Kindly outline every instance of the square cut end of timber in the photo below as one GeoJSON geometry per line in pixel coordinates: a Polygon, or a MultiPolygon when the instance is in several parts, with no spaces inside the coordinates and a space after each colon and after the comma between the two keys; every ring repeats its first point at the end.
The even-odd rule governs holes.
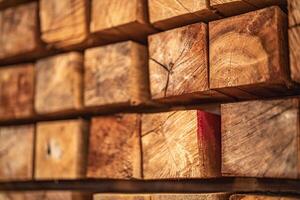
{"type": "Polygon", "coordinates": [[[300,25],[300,2],[297,0],[287,0],[288,2],[288,13],[289,23],[289,27],[293,27],[298,26],[300,25]]]}
{"type": "Polygon", "coordinates": [[[142,117],[142,141],[143,163],[143,177],[146,179],[167,179],[190,178],[205,178],[220,177],[220,161],[221,157],[220,146],[220,118],[218,115],[212,114],[198,110],[188,110],[186,111],[177,111],[153,114],[144,114],[142,117]]]}
{"type": "MultiPolygon", "coordinates": [[[[251,11],[255,10],[259,7],[258,6],[254,6],[254,4],[248,2],[251,1],[257,1],[255,0],[210,0],[209,3],[210,3],[210,7],[215,10],[215,12],[219,13],[220,16],[227,17],[237,15],[251,11]]],[[[264,0],[256,0],[260,2],[266,1],[264,0]]]]}
{"type": "Polygon", "coordinates": [[[288,32],[289,40],[289,49],[290,55],[289,53],[290,59],[290,71],[292,80],[298,83],[300,83],[300,26],[296,26],[296,27],[289,28],[288,32]]]}
{"type": "Polygon", "coordinates": [[[93,197],[94,200],[109,200],[113,199],[124,200],[150,200],[152,199],[150,194],[94,194],[93,197]]]}
{"type": "Polygon", "coordinates": [[[298,178],[299,176],[299,133],[299,98],[292,98],[292,99],[252,101],[237,103],[225,104],[221,106],[222,126],[222,175],[227,176],[258,177],[277,178],[298,178]]]}
{"type": "Polygon", "coordinates": [[[63,191],[29,191],[31,192],[25,191],[10,191],[6,192],[0,192],[0,199],[3,200],[18,200],[22,199],[39,200],[43,199],[52,200],[78,200],[91,199],[90,195],[86,193],[79,192],[63,191]]]}
{"type": "Polygon", "coordinates": [[[82,96],[83,62],[83,57],[81,53],[75,52],[71,52],[42,59],[37,61],[36,68],[36,77],[35,100],[35,109],[37,113],[42,114],[46,114],[55,113],[78,110],[78,109],[82,108],[82,96]]]}
{"type": "Polygon", "coordinates": [[[82,178],[85,176],[87,147],[88,135],[88,125],[86,121],[82,120],[63,120],[65,121],[42,122],[37,123],[36,143],[35,156],[36,154],[35,163],[35,179],[39,180],[60,179],[71,179],[82,178]]]}
{"type": "Polygon", "coordinates": [[[22,118],[29,117],[34,114],[33,104],[34,94],[34,66],[31,64],[21,64],[17,65],[2,67],[0,69],[0,121],[3,120],[22,118]]]}
{"type": "Polygon", "coordinates": [[[0,127],[0,147],[1,145],[0,152],[0,181],[17,181],[32,180],[33,176],[32,171],[33,171],[34,137],[34,125],[22,125],[20,126],[14,126],[0,127]]]}
{"type": "Polygon", "coordinates": [[[147,53],[147,48],[143,45],[130,41],[124,42],[98,47],[85,50],[85,74],[84,79],[85,83],[84,88],[84,104],[89,107],[106,106],[112,106],[135,105],[142,104],[148,102],[150,94],[149,87],[148,76],[147,53]]]}
{"type": "Polygon", "coordinates": [[[46,43],[57,48],[70,48],[79,45],[84,42],[87,38],[88,34],[88,7],[89,5],[88,0],[74,0],[70,1],[52,0],[51,1],[45,0],[39,1],[40,5],[40,10],[41,34],[42,40],[46,43]]]}
{"type": "Polygon", "coordinates": [[[229,200],[297,200],[300,198],[292,195],[290,196],[268,195],[244,194],[233,194],[235,195],[231,195],[229,200]]]}
{"type": "Polygon", "coordinates": [[[210,193],[192,194],[186,194],[180,193],[176,194],[155,194],[151,195],[151,200],[180,200],[184,199],[189,200],[228,200],[229,196],[229,194],[225,193],[210,193]]]}
{"type": "Polygon", "coordinates": [[[270,94],[259,94],[260,90],[264,90],[272,95],[279,93],[284,92],[289,88],[293,86],[290,79],[287,67],[288,62],[285,19],[285,13],[276,6],[272,6],[267,8],[228,18],[209,23],[209,42],[210,48],[209,52],[210,88],[221,91],[225,93],[229,90],[240,89],[254,95],[264,95],[268,96],[270,94]]]}
{"type": "Polygon", "coordinates": [[[141,167],[140,122],[140,115],[136,114],[125,114],[123,115],[119,115],[99,117],[93,118],[91,124],[91,128],[89,145],[88,164],[87,176],[90,178],[124,179],[141,178],[142,166],[141,167]]]}

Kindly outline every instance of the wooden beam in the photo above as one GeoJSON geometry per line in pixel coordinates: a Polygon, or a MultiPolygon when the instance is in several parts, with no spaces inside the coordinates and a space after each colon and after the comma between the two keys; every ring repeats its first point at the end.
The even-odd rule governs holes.
{"type": "Polygon", "coordinates": [[[42,44],[40,40],[38,22],[37,3],[33,2],[2,10],[0,12],[0,31],[1,29],[0,38],[1,36],[0,45],[0,61],[4,63],[13,61],[15,62],[42,52],[42,44]]]}
{"type": "Polygon", "coordinates": [[[142,176],[140,136],[140,116],[136,114],[125,114],[127,115],[122,115],[98,117],[92,118],[89,145],[88,168],[87,173],[87,177],[92,178],[128,179],[137,178],[141,178],[142,176]]]}
{"type": "Polygon", "coordinates": [[[34,125],[21,125],[23,126],[18,126],[0,127],[0,181],[32,180],[33,176],[33,159],[34,137],[34,125]]]}
{"type": "Polygon", "coordinates": [[[203,23],[194,24],[175,29],[149,36],[149,64],[150,84],[152,99],[161,102],[188,102],[195,99],[208,100],[226,99],[227,97],[217,92],[209,90],[208,73],[208,34],[207,25],[203,23]]]}
{"type": "Polygon", "coordinates": [[[36,149],[35,152],[36,157],[35,160],[35,179],[39,180],[50,179],[72,179],[81,178],[85,177],[87,147],[88,135],[88,126],[86,122],[81,120],[67,120],[63,121],[43,122],[37,123],[36,149]]]}
{"type": "Polygon", "coordinates": [[[33,1],[35,0],[0,0],[0,9],[5,9],[11,7],[15,7],[19,5],[20,4],[22,4],[33,1]]]}
{"type": "Polygon", "coordinates": [[[268,195],[263,195],[247,194],[234,194],[236,195],[231,195],[229,200],[297,200],[300,198],[296,196],[290,196],[268,195]]]}
{"type": "Polygon", "coordinates": [[[39,12],[40,16],[42,40],[47,43],[51,46],[58,48],[63,48],[67,49],[75,47],[82,44],[87,39],[88,33],[88,11],[89,5],[88,0],[74,0],[70,1],[52,0],[51,1],[45,0],[39,0],[40,8],[39,12]]]}
{"type": "Polygon", "coordinates": [[[259,8],[263,8],[268,6],[277,5],[281,7],[282,9],[286,9],[287,4],[287,0],[243,0],[246,2],[255,6],[259,8]]]}
{"type": "Polygon", "coordinates": [[[298,27],[293,27],[289,29],[288,34],[289,32],[289,46],[290,64],[290,71],[292,80],[296,82],[300,83],[300,26],[296,26],[298,27]]]}
{"type": "Polygon", "coordinates": [[[162,30],[166,30],[202,21],[206,21],[205,22],[221,18],[222,17],[210,10],[209,6],[206,0],[185,0],[181,1],[173,0],[148,0],[149,8],[149,12],[151,24],[155,27],[162,30]]]}
{"type": "Polygon", "coordinates": [[[92,200],[91,195],[84,193],[77,192],[63,191],[45,191],[31,192],[25,191],[27,192],[1,192],[0,195],[0,199],[3,200],[18,200],[22,199],[39,200],[92,200]]]}
{"type": "Polygon", "coordinates": [[[227,17],[244,13],[251,11],[258,9],[257,8],[251,4],[250,4],[243,0],[209,0],[210,4],[210,5],[212,8],[217,10],[222,16],[227,17]]]}
{"type": "Polygon", "coordinates": [[[62,54],[56,56],[45,58],[37,61],[36,66],[36,77],[35,100],[35,108],[36,112],[40,114],[45,113],[54,113],[72,110],[76,110],[82,107],[82,94],[83,58],[82,54],[75,52],[68,53],[62,54]]]}
{"type": "Polygon", "coordinates": [[[142,118],[142,135],[143,169],[143,174],[145,179],[167,179],[190,178],[203,178],[218,177],[220,174],[220,121],[219,116],[201,111],[193,110],[187,111],[179,111],[151,114],[144,114],[142,118]]]}
{"type": "Polygon", "coordinates": [[[84,101],[85,106],[110,106],[133,105],[141,104],[147,102],[149,98],[148,67],[147,62],[147,48],[144,46],[134,42],[129,41],[93,48],[85,51],[85,70],[84,101]]]}
{"type": "Polygon", "coordinates": [[[152,199],[149,194],[120,194],[116,194],[110,193],[112,194],[94,194],[93,196],[93,200],[109,200],[113,199],[120,200],[150,200],[152,199]]]}
{"type": "Polygon", "coordinates": [[[145,42],[148,35],[156,31],[149,23],[148,15],[147,10],[147,0],[104,0],[99,1],[97,0],[91,0],[91,15],[90,30],[93,34],[102,39],[102,41],[107,42],[127,40],[132,40],[136,41],[145,42]]]}
{"type": "Polygon", "coordinates": [[[300,2],[297,0],[288,0],[288,9],[289,25],[290,27],[298,25],[300,25],[300,2]]]}
{"type": "Polygon", "coordinates": [[[24,117],[28,117],[32,116],[34,112],[33,109],[34,87],[34,66],[31,64],[19,64],[21,65],[8,66],[0,68],[0,120],[9,119],[15,119],[24,117]]]}
{"type": "Polygon", "coordinates": [[[228,200],[229,196],[229,194],[225,193],[201,193],[199,194],[155,194],[151,195],[151,200],[183,200],[181,199],[188,200],[228,200]]]}
{"type": "Polygon", "coordinates": [[[291,99],[256,101],[243,102],[239,103],[225,104],[221,106],[222,126],[222,175],[227,176],[236,176],[282,178],[298,178],[299,176],[299,136],[299,99],[293,98],[291,99]]]}
{"type": "Polygon", "coordinates": [[[220,91],[226,94],[230,93],[239,98],[243,98],[245,92],[261,98],[273,96],[280,94],[286,94],[293,91],[288,89],[294,87],[289,76],[287,46],[287,37],[286,35],[287,29],[285,21],[286,16],[278,7],[274,6],[237,16],[212,22],[209,24],[210,64],[210,88],[220,91]]]}

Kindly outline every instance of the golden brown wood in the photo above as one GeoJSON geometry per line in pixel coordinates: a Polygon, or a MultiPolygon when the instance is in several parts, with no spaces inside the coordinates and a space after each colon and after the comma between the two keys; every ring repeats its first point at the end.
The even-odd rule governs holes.
{"type": "Polygon", "coordinates": [[[26,4],[17,6],[17,7],[8,8],[0,11],[0,48],[0,59],[2,62],[8,60],[14,60],[20,57],[25,58],[33,54],[38,53],[41,49],[41,43],[39,39],[39,32],[37,10],[37,3],[35,2],[26,4]]]}
{"type": "Polygon", "coordinates": [[[207,30],[207,25],[203,23],[197,23],[168,31],[149,36],[149,68],[151,93],[152,99],[160,101],[170,101],[172,102],[187,101],[194,99],[214,99],[225,98],[225,96],[213,91],[209,91],[208,72],[208,52],[207,39],[208,35],[207,30]]]}
{"type": "Polygon", "coordinates": [[[78,45],[82,43],[87,39],[88,33],[88,9],[89,5],[88,0],[40,0],[40,16],[41,26],[42,40],[45,42],[58,48],[69,48],[78,45]]]}
{"type": "Polygon", "coordinates": [[[124,105],[145,103],[149,98],[148,68],[147,63],[147,50],[145,46],[129,41],[90,49],[85,51],[85,71],[84,100],[85,106],[124,105]]]}
{"type": "Polygon", "coordinates": [[[159,29],[166,30],[177,27],[201,21],[206,21],[206,22],[211,20],[220,18],[220,16],[209,9],[209,6],[206,0],[148,0],[149,8],[150,21],[155,27],[159,29]]]}
{"type": "Polygon", "coordinates": [[[219,117],[216,115],[194,110],[189,110],[187,111],[178,111],[153,114],[144,114],[142,118],[142,135],[143,169],[143,175],[145,179],[157,179],[192,178],[201,178],[216,177],[220,175],[220,145],[219,141],[220,133],[220,124],[219,117]]]}
{"type": "Polygon", "coordinates": [[[0,193],[0,200],[90,200],[92,196],[84,193],[75,192],[63,191],[43,191],[33,192],[29,192],[25,191],[27,192],[4,192],[0,193]]]}
{"type": "Polygon", "coordinates": [[[21,125],[23,126],[18,126],[0,127],[0,181],[6,181],[27,180],[31,180],[33,176],[33,159],[34,137],[34,125],[21,125]]]}
{"type": "Polygon", "coordinates": [[[296,26],[298,27],[293,27],[289,29],[289,46],[290,64],[291,76],[292,80],[297,82],[300,83],[300,26],[296,26]]]}
{"type": "Polygon", "coordinates": [[[98,117],[92,119],[89,146],[88,168],[87,175],[90,178],[107,178],[122,179],[141,178],[142,170],[141,162],[140,129],[140,116],[136,114],[125,114],[127,115],[122,115],[98,117]]]}
{"type": "MultiPolygon", "coordinates": [[[[288,63],[286,32],[287,31],[285,23],[286,16],[278,7],[274,6],[233,17],[209,23],[210,51],[210,88],[218,90],[226,93],[230,90],[241,90],[259,97],[264,97],[275,96],[276,94],[288,92],[287,88],[292,86],[290,82],[288,63]]],[[[243,94],[237,94],[237,97],[241,97],[243,94]]]]}
{"type": "Polygon", "coordinates": [[[22,64],[20,65],[8,66],[0,68],[0,120],[9,119],[14,119],[18,118],[27,117],[33,115],[33,109],[34,87],[34,69],[32,64],[22,64]]]}
{"type": "Polygon", "coordinates": [[[102,40],[109,42],[114,41],[128,40],[128,39],[136,41],[145,41],[148,34],[155,32],[155,31],[149,24],[147,6],[147,1],[145,0],[92,0],[91,13],[90,32],[102,37],[102,40]]]}
{"type": "Polygon", "coordinates": [[[86,122],[81,120],[68,120],[64,121],[44,122],[37,123],[37,130],[36,145],[35,156],[36,154],[35,163],[35,179],[72,179],[81,178],[85,176],[86,159],[87,149],[88,131],[88,127],[86,122]]]}
{"type": "Polygon", "coordinates": [[[288,8],[289,26],[291,27],[293,26],[300,25],[300,1],[296,0],[288,0],[288,8]]]}
{"type": "Polygon", "coordinates": [[[287,196],[274,196],[268,195],[270,196],[264,195],[258,195],[252,194],[254,195],[248,194],[238,194],[230,196],[230,200],[299,200],[299,197],[287,196]]]}
{"type": "Polygon", "coordinates": [[[257,9],[254,5],[250,4],[243,0],[209,0],[210,4],[211,7],[215,9],[222,15],[226,17],[235,15],[251,11],[257,9]]]}
{"type": "Polygon", "coordinates": [[[94,194],[93,196],[93,200],[109,200],[113,199],[120,200],[150,200],[153,199],[149,196],[151,195],[141,194],[136,194],[138,195],[132,194],[94,194]]]}
{"type": "Polygon", "coordinates": [[[222,123],[222,174],[228,176],[266,177],[279,178],[299,178],[300,163],[298,161],[300,157],[299,150],[299,99],[287,99],[283,100],[252,101],[222,105],[221,109],[222,123]]]}
{"type": "Polygon", "coordinates": [[[82,107],[82,94],[83,58],[82,54],[76,52],[72,52],[38,60],[36,67],[35,109],[39,113],[52,113],[78,109],[82,107]]]}
{"type": "Polygon", "coordinates": [[[151,200],[228,200],[229,195],[225,193],[202,193],[200,194],[155,194],[151,195],[151,200]]]}

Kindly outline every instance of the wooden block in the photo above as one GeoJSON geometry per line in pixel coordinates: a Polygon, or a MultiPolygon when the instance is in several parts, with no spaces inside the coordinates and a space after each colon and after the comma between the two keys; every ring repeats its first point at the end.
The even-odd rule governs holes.
{"type": "Polygon", "coordinates": [[[300,156],[299,151],[299,99],[293,99],[259,101],[253,101],[229,104],[225,104],[221,106],[222,126],[222,175],[229,176],[264,177],[281,178],[299,178],[300,163],[298,161],[300,156]]]}
{"type": "Polygon", "coordinates": [[[214,99],[223,98],[225,96],[213,91],[209,91],[208,72],[208,47],[207,40],[208,36],[207,29],[207,25],[203,23],[198,23],[156,34],[149,37],[149,68],[151,95],[153,100],[173,102],[184,101],[188,101],[192,99],[214,99]]]}
{"type": "Polygon", "coordinates": [[[143,169],[143,175],[145,179],[162,179],[195,178],[205,178],[218,177],[220,174],[220,117],[217,115],[195,110],[188,110],[186,111],[177,111],[153,114],[144,114],[142,118],[142,135],[143,169]]]}
{"type": "Polygon", "coordinates": [[[300,2],[297,0],[288,0],[288,11],[289,25],[290,27],[295,26],[300,24],[300,2]]]}
{"type": "Polygon", "coordinates": [[[120,200],[150,200],[153,199],[149,196],[151,195],[141,194],[136,194],[138,195],[132,194],[94,194],[93,196],[93,200],[109,200],[113,199],[120,200]]]}
{"type": "Polygon", "coordinates": [[[277,5],[281,7],[281,8],[285,8],[287,5],[287,0],[243,0],[246,2],[255,6],[259,8],[267,7],[268,6],[277,5]]]}
{"type": "Polygon", "coordinates": [[[60,48],[68,48],[73,47],[79,45],[84,42],[87,38],[88,34],[88,16],[89,0],[74,0],[70,1],[64,0],[63,1],[59,0],[40,0],[40,14],[41,28],[42,40],[47,43],[55,47],[60,48]]]}
{"type": "Polygon", "coordinates": [[[102,37],[102,40],[106,40],[108,42],[126,40],[145,41],[147,36],[155,31],[149,23],[147,7],[147,0],[100,0],[91,0],[91,14],[90,31],[96,35],[102,37]]]}
{"type": "Polygon", "coordinates": [[[155,27],[159,29],[166,30],[190,24],[201,21],[205,21],[205,22],[216,19],[220,18],[220,16],[209,9],[209,5],[207,4],[206,0],[185,0],[181,1],[173,0],[166,0],[162,1],[158,0],[148,0],[149,8],[149,12],[151,24],[155,27]]]}
{"type": "Polygon", "coordinates": [[[280,93],[284,93],[288,92],[287,88],[292,87],[289,76],[286,34],[287,30],[285,24],[285,15],[278,7],[274,6],[233,17],[209,23],[210,65],[210,88],[218,90],[226,94],[228,89],[240,89],[260,97],[265,97],[274,96],[280,93]]]}
{"type": "Polygon", "coordinates": [[[83,178],[85,175],[86,158],[87,148],[88,133],[87,128],[87,122],[80,120],[68,120],[64,121],[42,122],[37,123],[37,128],[36,147],[35,154],[36,152],[35,167],[35,178],[39,180],[46,179],[70,179],[83,178]]]}
{"type": "Polygon", "coordinates": [[[2,62],[7,60],[12,59],[16,62],[15,58],[21,57],[25,58],[32,54],[38,53],[41,49],[42,45],[39,39],[39,33],[37,7],[37,3],[35,2],[26,4],[17,6],[17,7],[8,8],[0,11],[0,31],[1,29],[0,38],[1,36],[0,45],[0,59],[2,62]]]}
{"type": "Polygon", "coordinates": [[[254,6],[255,5],[250,4],[243,0],[209,0],[210,4],[211,7],[215,9],[222,15],[225,17],[236,15],[243,13],[244,13],[258,9],[254,6]]]}
{"type": "Polygon", "coordinates": [[[90,178],[131,179],[132,178],[141,178],[142,170],[141,162],[140,129],[140,116],[136,114],[127,114],[125,115],[108,116],[92,118],[89,146],[88,168],[87,175],[90,178]]]}
{"type": "Polygon", "coordinates": [[[230,200],[299,200],[299,197],[287,196],[279,196],[263,195],[258,195],[252,194],[254,195],[248,194],[238,194],[230,196],[230,200]]]}
{"type": "Polygon", "coordinates": [[[146,102],[149,98],[150,94],[149,90],[147,56],[147,50],[145,46],[133,42],[130,41],[89,49],[85,51],[85,71],[84,100],[85,106],[95,106],[118,105],[138,104],[146,102]]]}
{"type": "Polygon", "coordinates": [[[289,44],[290,66],[291,76],[292,80],[297,82],[300,83],[300,26],[296,26],[298,27],[293,27],[289,29],[289,44]]]}
{"type": "Polygon", "coordinates": [[[83,58],[82,54],[76,52],[72,52],[38,60],[36,67],[36,80],[35,103],[35,110],[39,113],[52,113],[73,110],[80,109],[82,106],[82,90],[83,58]]]}
{"type": "Polygon", "coordinates": [[[62,191],[45,191],[29,192],[25,191],[27,192],[4,192],[0,193],[0,200],[25,200],[29,199],[32,200],[87,200],[91,199],[90,195],[83,193],[76,192],[62,191]]]}
{"type": "Polygon", "coordinates": [[[34,125],[21,125],[23,126],[18,126],[0,127],[0,181],[10,181],[31,180],[33,176],[33,163],[34,129],[34,125]]]}
{"type": "Polygon", "coordinates": [[[32,64],[19,64],[21,65],[8,66],[0,68],[0,120],[11,119],[26,117],[31,116],[33,113],[34,84],[34,69],[32,64]]]}
{"type": "Polygon", "coordinates": [[[31,1],[33,0],[0,0],[0,9],[5,9],[11,7],[16,7],[17,5],[26,3],[31,1]]]}
{"type": "Polygon", "coordinates": [[[225,193],[202,193],[200,194],[155,194],[151,195],[151,200],[228,200],[229,195],[225,193]]]}

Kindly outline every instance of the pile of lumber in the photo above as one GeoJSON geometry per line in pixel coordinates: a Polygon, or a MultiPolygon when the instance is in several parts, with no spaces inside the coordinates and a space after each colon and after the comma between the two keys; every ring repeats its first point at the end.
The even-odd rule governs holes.
{"type": "Polygon", "coordinates": [[[300,178],[300,97],[300,4],[299,0],[106,0],[0,0],[0,184],[10,184],[12,191],[0,191],[0,199],[33,199],[40,200],[81,199],[107,200],[111,199],[128,200],[155,200],[180,199],[197,200],[291,200],[300,199],[300,188],[293,193],[283,190],[279,192],[256,194],[254,190],[247,194],[239,194],[235,191],[225,191],[217,188],[214,193],[150,193],[141,191],[137,194],[114,193],[90,193],[89,189],[50,191],[51,187],[33,188],[38,191],[13,191],[15,186],[30,182],[41,184],[58,181],[83,181],[88,180],[117,181],[124,180],[133,182],[139,179],[154,186],[158,180],[178,181],[201,180],[220,180],[225,177],[266,178],[273,180],[296,180],[300,178]]]}

